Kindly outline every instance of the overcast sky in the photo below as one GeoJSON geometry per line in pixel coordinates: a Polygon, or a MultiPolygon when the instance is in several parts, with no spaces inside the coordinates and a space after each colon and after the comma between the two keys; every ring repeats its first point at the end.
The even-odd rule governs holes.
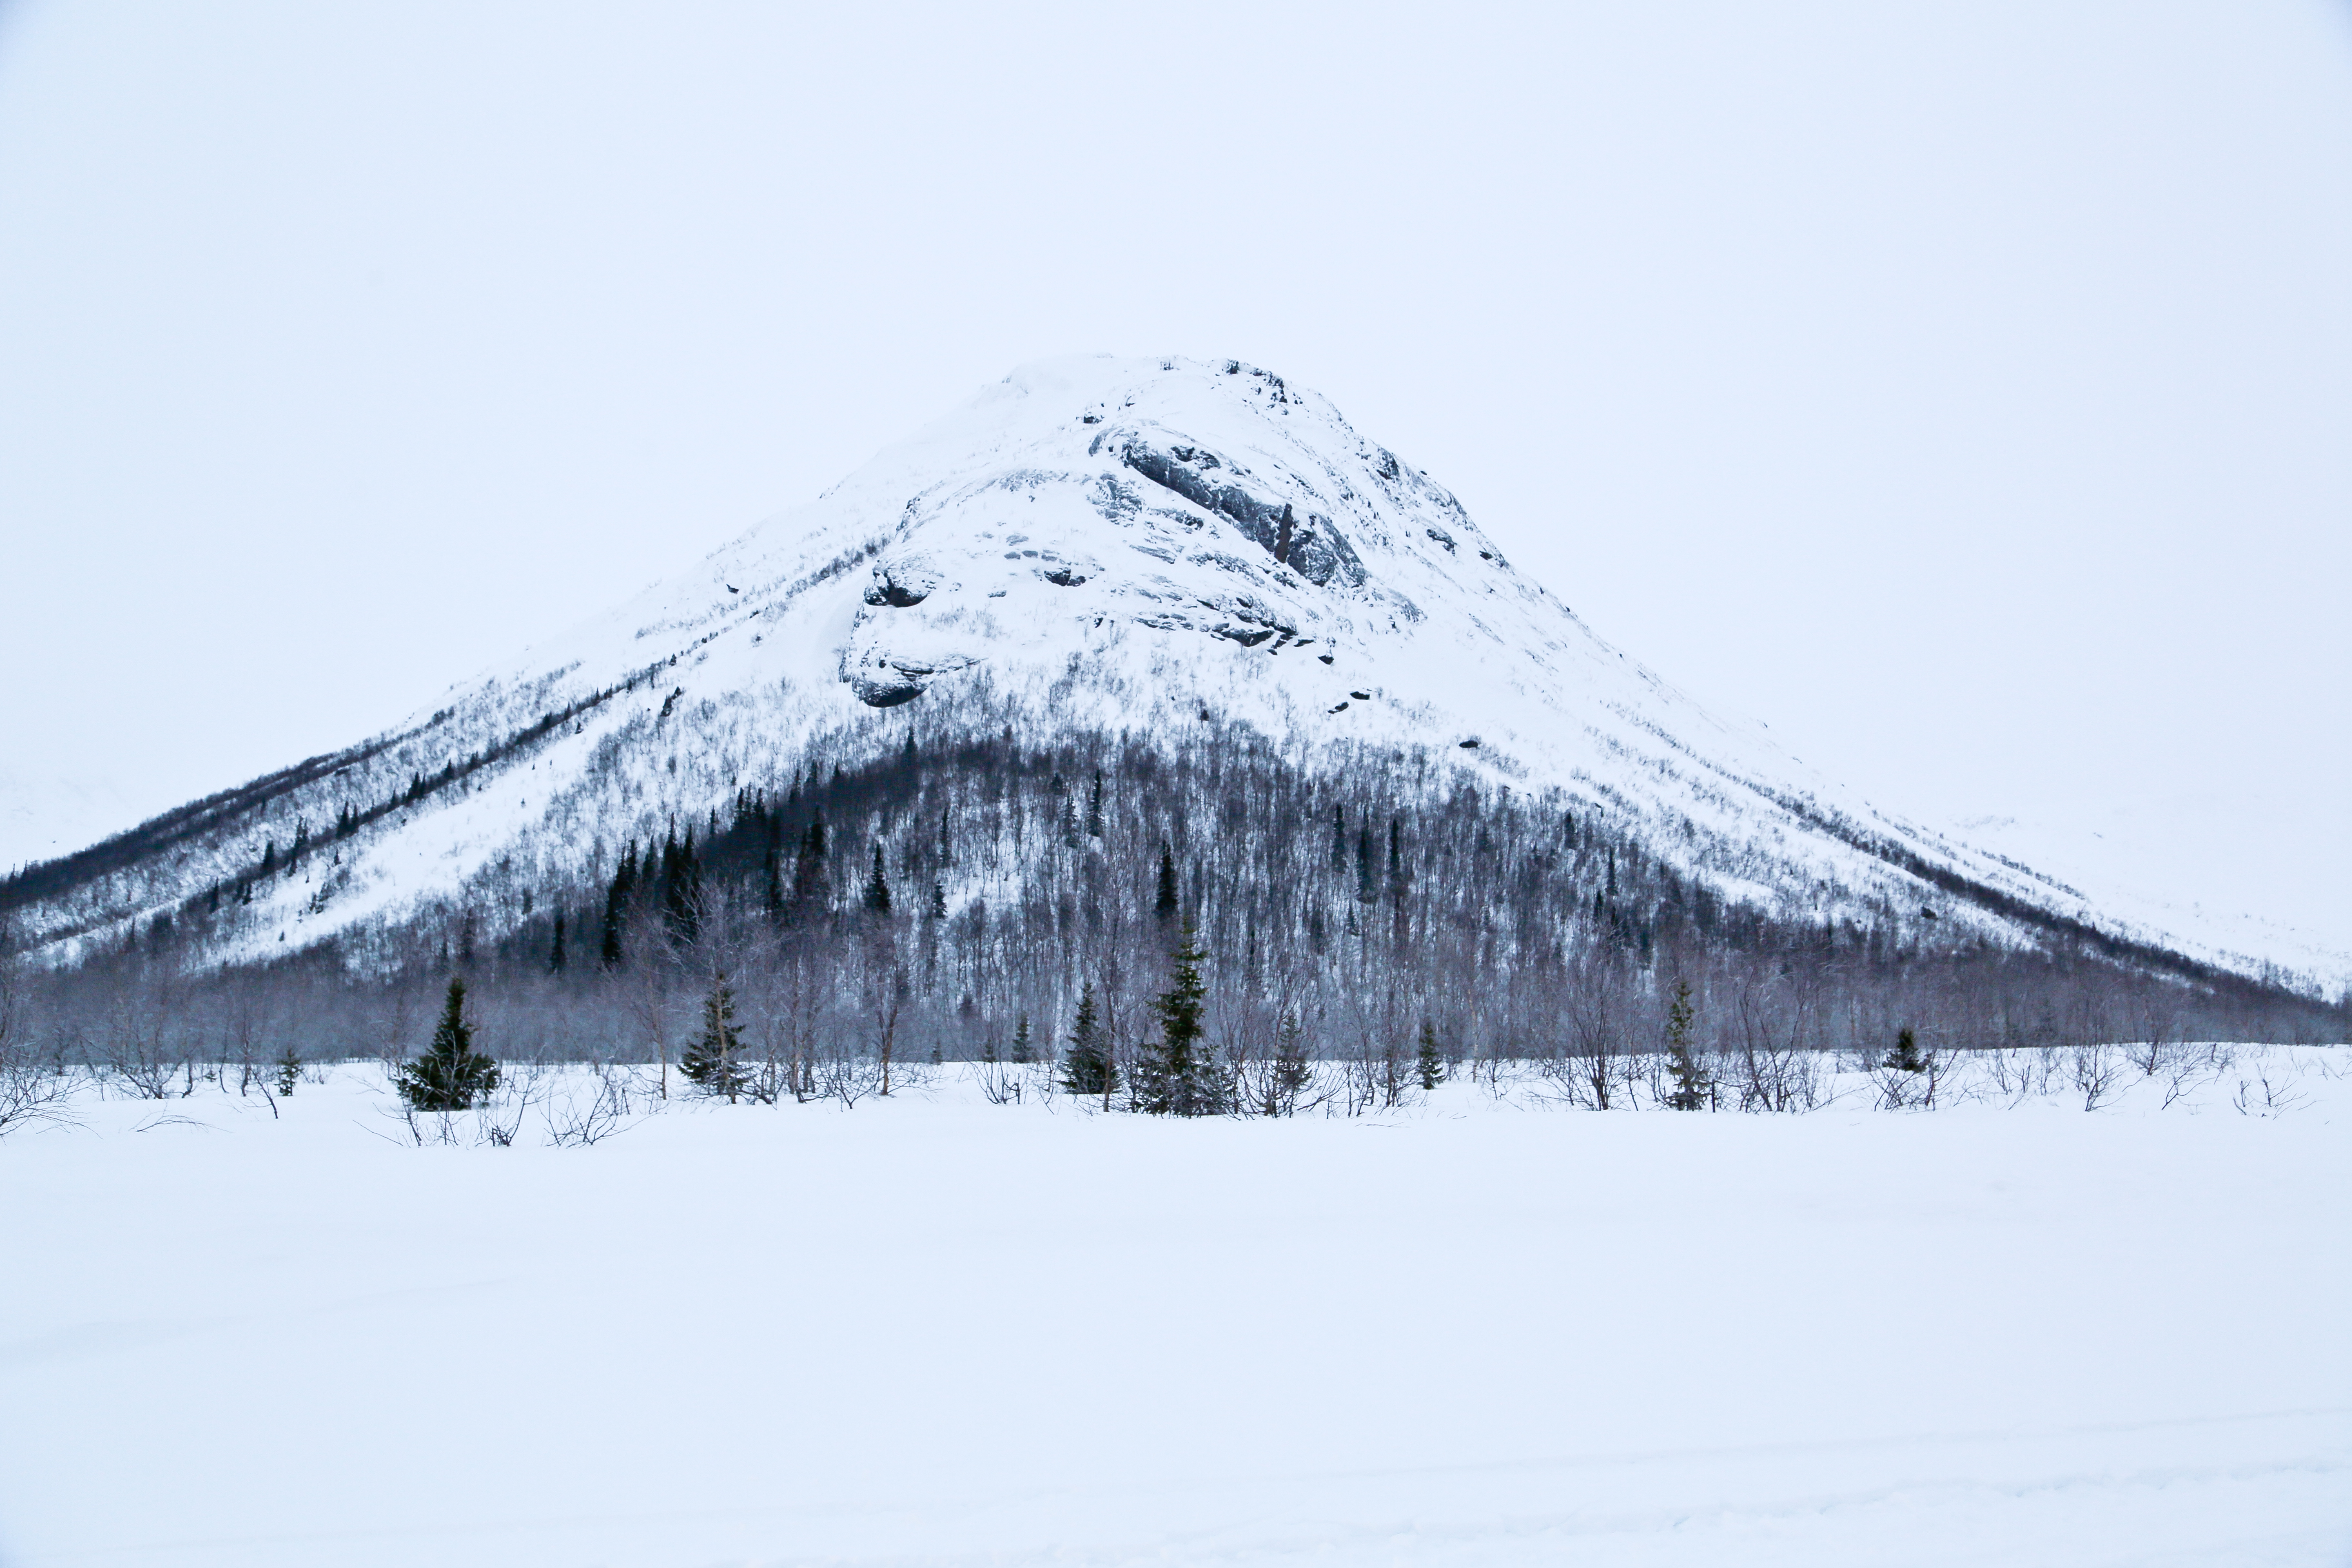
{"type": "Polygon", "coordinates": [[[28,858],[385,726],[482,667],[694,560],[1028,359],[1078,350],[1242,357],[1329,395],[1364,432],[1423,465],[1595,628],[1705,700],[1767,720],[1792,748],[1896,811],[1936,820],[2012,816],[2057,842],[2125,844],[2142,883],[2297,919],[2352,948],[2352,12],[2323,0],[2025,4],[1012,6],[0,3],[0,865],[28,858]]]}

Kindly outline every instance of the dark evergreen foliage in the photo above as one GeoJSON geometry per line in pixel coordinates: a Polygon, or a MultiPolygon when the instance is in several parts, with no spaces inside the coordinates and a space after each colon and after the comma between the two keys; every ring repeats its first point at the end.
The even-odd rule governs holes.
{"type": "Polygon", "coordinates": [[[723,975],[717,977],[704,1001],[701,1026],[681,1054],[680,1068],[685,1076],[706,1093],[723,1096],[732,1102],[741,1094],[747,1076],[740,1061],[741,1039],[736,1022],[734,994],[723,975]]]}
{"type": "Polygon", "coordinates": [[[1089,982],[1083,985],[1062,1067],[1061,1086],[1070,1096],[1108,1100],[1118,1091],[1119,1076],[1101,1026],[1094,984],[1089,982]]]}
{"type": "Polygon", "coordinates": [[[600,962],[606,970],[618,968],[625,962],[625,931],[629,905],[634,895],[637,875],[637,863],[635,845],[632,841],[626,847],[608,890],[600,952],[600,962]]]}
{"type": "Polygon", "coordinates": [[[465,1013],[467,989],[463,978],[454,977],[449,982],[441,1015],[429,1046],[423,1054],[403,1065],[396,1076],[396,1089],[412,1109],[429,1111],[464,1111],[495,1090],[501,1076],[494,1058],[474,1051],[472,1026],[465,1013]]]}
{"type": "Polygon", "coordinates": [[[1445,1077],[1445,1063],[1433,1023],[1424,1018],[1421,1026],[1416,1053],[1416,1076],[1423,1092],[1433,1090],[1445,1077]]]}
{"type": "Polygon", "coordinates": [[[1156,919],[1164,926],[1172,921],[1181,909],[1178,874],[1171,844],[1162,840],[1157,882],[1157,890],[1153,907],[1156,919]]]}
{"type": "Polygon", "coordinates": [[[1697,1110],[1712,1108],[1715,1085],[1693,1047],[1692,1034],[1695,1018],[1691,987],[1687,982],[1677,982],[1667,1013],[1665,1039],[1666,1065],[1673,1085],[1666,1098],[1667,1106],[1676,1110],[1697,1110]]]}
{"type": "Polygon", "coordinates": [[[1225,1108],[1221,1083],[1206,1051],[1204,1019],[1208,992],[1202,974],[1205,956],[1189,925],[1171,958],[1173,972],[1170,988],[1156,998],[1151,1007],[1160,1026],[1160,1038],[1144,1048],[1135,1063],[1134,1109],[1146,1113],[1190,1116],[1214,1114],[1225,1108]]]}

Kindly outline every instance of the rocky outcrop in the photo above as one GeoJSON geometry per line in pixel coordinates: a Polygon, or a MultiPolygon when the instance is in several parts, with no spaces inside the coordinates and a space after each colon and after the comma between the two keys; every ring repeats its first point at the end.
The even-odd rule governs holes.
{"type": "Polygon", "coordinates": [[[929,556],[913,551],[877,563],[871,569],[872,580],[863,593],[864,603],[875,606],[908,607],[920,603],[940,587],[944,575],[929,556]]]}
{"type": "Polygon", "coordinates": [[[1119,450],[1121,460],[1135,472],[1202,509],[1227,518],[1277,561],[1316,585],[1360,586],[1366,576],[1360,560],[1329,520],[1317,513],[1300,514],[1292,503],[1264,492],[1239,468],[1206,448],[1180,441],[1162,441],[1134,434],[1126,437],[1119,450]]]}

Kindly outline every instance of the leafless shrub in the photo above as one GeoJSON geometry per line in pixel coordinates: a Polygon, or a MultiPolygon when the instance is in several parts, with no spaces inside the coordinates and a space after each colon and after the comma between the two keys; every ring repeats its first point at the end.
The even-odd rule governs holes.
{"type": "Polygon", "coordinates": [[[1810,1111],[1822,1103],[1821,1057],[1807,1046],[1811,1010],[1805,997],[1776,990],[1752,978],[1730,990],[1723,1045],[1717,1054],[1716,1078],[1734,1089],[1740,1110],[1773,1112],[1810,1111]]]}
{"type": "Polygon", "coordinates": [[[838,1100],[845,1109],[852,1109],[858,1100],[879,1092],[884,1080],[883,1066],[875,1058],[854,1053],[830,1054],[816,1066],[816,1080],[819,1096],[838,1100]]]}
{"type": "Polygon", "coordinates": [[[2124,1055],[2107,1045],[2085,1041],[2070,1047],[2067,1057],[2070,1077],[2074,1089],[2084,1096],[2084,1110],[2094,1112],[2118,1093],[2125,1068],[2129,1065],[2124,1055]]]}
{"type": "MultiPolygon", "coordinates": [[[[2162,1082],[2162,1108],[2168,1109],[2206,1082],[2218,1080],[2235,1061],[2235,1052],[2216,1043],[2198,1046],[2175,1041],[2153,1055],[2153,1074],[2162,1082]]],[[[2147,1058],[2135,1057],[2135,1065],[2147,1058]]]]}
{"type": "Polygon", "coordinates": [[[69,1101],[76,1083],[58,1062],[44,1061],[29,1047],[25,1023],[25,1009],[14,964],[0,959],[0,1136],[30,1127],[70,1121],[69,1101]]]}
{"type": "Polygon", "coordinates": [[[1040,1098],[1040,1087],[1035,1079],[1034,1068],[1027,1065],[983,1061],[971,1065],[971,1075],[984,1099],[992,1105],[1020,1105],[1027,1099],[1040,1098]]]}
{"type": "Polygon", "coordinates": [[[2241,1077],[2232,1101],[2233,1107],[2242,1115],[2275,1118],[2308,1104],[2308,1097],[2283,1077],[2274,1081],[2268,1060],[2259,1060],[2251,1078],[2241,1077]]]}
{"type": "Polygon", "coordinates": [[[498,1089],[474,1107],[476,1143],[500,1148],[512,1146],[531,1107],[542,1098],[547,1073],[540,1063],[502,1065],[498,1089]]]}
{"type": "Polygon", "coordinates": [[[541,1112],[551,1147],[590,1147],[634,1124],[640,1118],[635,1103],[633,1075],[608,1062],[597,1062],[589,1067],[590,1083],[583,1091],[552,1089],[541,1100],[541,1112]]]}

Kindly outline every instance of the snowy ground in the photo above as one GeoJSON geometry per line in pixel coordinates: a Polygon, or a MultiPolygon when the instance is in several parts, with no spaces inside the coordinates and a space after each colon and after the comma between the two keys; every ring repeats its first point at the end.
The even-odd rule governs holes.
{"type": "Polygon", "coordinates": [[[960,1073],[885,1103],[672,1110],[592,1148],[545,1147],[535,1121],[513,1147],[401,1147],[376,1068],[346,1068],[270,1111],[210,1089],[173,1102],[83,1100],[80,1127],[0,1139],[0,1563],[255,1564],[1179,1563],[2343,1564],[2352,1561],[2352,1055],[2255,1051],[2169,1109],[2151,1079],[2092,1115],[2063,1098],[1886,1114],[1861,1097],[1800,1117],[1575,1111],[1453,1084],[1426,1107],[1378,1118],[1177,1123],[983,1100],[960,1073]],[[2276,1110],[2241,1113],[2238,1083],[2269,1076],[2276,1110]]]}

